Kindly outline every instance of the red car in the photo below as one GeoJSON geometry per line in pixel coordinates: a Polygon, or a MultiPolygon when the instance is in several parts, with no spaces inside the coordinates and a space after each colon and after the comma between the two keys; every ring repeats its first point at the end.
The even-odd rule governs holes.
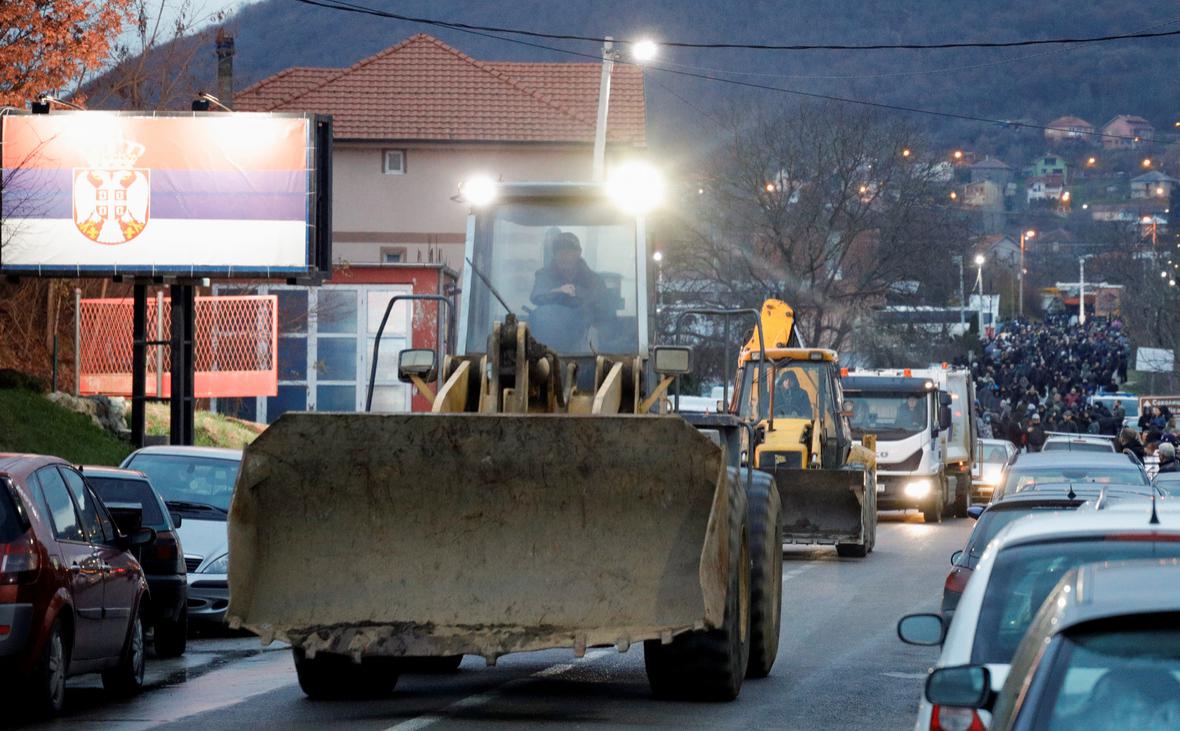
{"type": "Polygon", "coordinates": [[[148,588],[142,569],[128,549],[152,542],[155,533],[146,527],[127,537],[117,530],[111,516],[77,470],[59,458],[34,455],[0,454],[0,672],[7,677],[0,685],[9,695],[6,707],[44,715],[61,711],[66,677],[100,671],[107,691],[123,695],[137,692],[143,683],[145,652],[141,607],[146,604],[148,588]]]}

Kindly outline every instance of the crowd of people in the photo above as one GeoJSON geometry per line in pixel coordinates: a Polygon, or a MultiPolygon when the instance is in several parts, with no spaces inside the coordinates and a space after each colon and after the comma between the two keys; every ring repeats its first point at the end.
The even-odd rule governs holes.
{"type": "Polygon", "coordinates": [[[1139,415],[1136,426],[1125,426],[1127,404],[1108,395],[1118,393],[1126,380],[1130,347],[1119,321],[1092,319],[1082,326],[1063,318],[1034,323],[1023,319],[1006,322],[992,337],[984,338],[981,356],[970,365],[977,388],[976,398],[981,437],[1006,439],[1028,451],[1039,451],[1050,432],[1112,436],[1119,450],[1129,449],[1142,458],[1158,453],[1161,469],[1180,470],[1174,454],[1180,439],[1176,416],[1166,408],[1156,407],[1139,415]]]}

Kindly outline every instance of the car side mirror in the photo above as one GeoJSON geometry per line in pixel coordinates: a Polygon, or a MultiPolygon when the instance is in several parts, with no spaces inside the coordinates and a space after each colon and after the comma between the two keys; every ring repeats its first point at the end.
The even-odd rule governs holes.
{"type": "Polygon", "coordinates": [[[981,505],[972,505],[967,508],[967,513],[969,517],[977,521],[985,509],[985,506],[981,505]]]}
{"type": "Polygon", "coordinates": [[[959,561],[963,554],[963,550],[957,550],[951,555],[950,562],[952,566],[957,566],[959,561]]]}
{"type": "Polygon", "coordinates": [[[172,511],[170,514],[171,521],[174,528],[180,528],[182,524],[182,516],[177,512],[172,511]]]}
{"type": "Polygon", "coordinates": [[[852,403],[848,402],[843,402],[840,412],[841,416],[852,419],[855,415],[855,409],[852,403]]]}
{"type": "Polygon", "coordinates": [[[142,519],[143,513],[142,508],[139,504],[129,503],[107,503],[106,505],[111,518],[119,532],[128,536],[132,535],[142,527],[142,519]]]}
{"type": "Polygon", "coordinates": [[[925,695],[928,701],[939,706],[979,709],[986,708],[992,694],[990,672],[984,665],[965,665],[939,668],[934,669],[926,679],[925,695]]]}
{"type": "Polygon", "coordinates": [[[941,429],[947,429],[951,427],[951,420],[952,416],[950,406],[941,406],[939,410],[939,425],[941,429]]]}
{"type": "Polygon", "coordinates": [[[897,632],[900,640],[908,644],[923,646],[940,646],[945,638],[946,629],[942,615],[930,613],[904,615],[899,621],[897,627],[897,632]]]}
{"type": "Polygon", "coordinates": [[[133,532],[124,536],[124,541],[126,548],[132,548],[144,546],[153,543],[157,537],[156,531],[148,527],[141,527],[133,532]]]}
{"type": "Polygon", "coordinates": [[[412,382],[415,376],[424,381],[430,381],[435,379],[437,363],[437,353],[430,349],[407,349],[400,352],[398,358],[398,379],[403,382],[412,382]]]}

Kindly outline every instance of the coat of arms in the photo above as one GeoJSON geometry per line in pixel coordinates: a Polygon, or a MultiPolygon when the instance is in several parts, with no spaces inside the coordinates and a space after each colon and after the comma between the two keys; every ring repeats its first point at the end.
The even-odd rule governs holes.
{"type": "Polygon", "coordinates": [[[144,145],[128,140],[121,140],[106,147],[90,161],[91,168],[74,168],[73,187],[73,212],[75,225],[84,236],[97,243],[114,245],[128,242],[140,234],[148,224],[150,205],[150,169],[133,167],[145,151],[144,145]]]}

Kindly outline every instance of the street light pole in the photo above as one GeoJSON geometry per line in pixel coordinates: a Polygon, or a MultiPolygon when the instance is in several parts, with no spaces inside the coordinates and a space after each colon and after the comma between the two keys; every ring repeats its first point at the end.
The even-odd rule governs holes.
{"type": "Polygon", "coordinates": [[[979,302],[977,322],[978,326],[978,334],[981,339],[984,337],[984,319],[983,314],[984,306],[984,289],[982,271],[986,258],[981,254],[976,256],[974,261],[977,266],[977,284],[979,292],[979,302]]]}
{"type": "Polygon", "coordinates": [[[1079,265],[1080,269],[1079,280],[1079,314],[1078,319],[1079,325],[1084,325],[1086,320],[1086,315],[1084,302],[1085,296],[1085,280],[1084,276],[1086,259],[1090,258],[1090,254],[1079,257],[1079,265]]]}
{"type": "Polygon", "coordinates": [[[1025,267],[1025,257],[1026,239],[1034,237],[1037,233],[1031,229],[1026,231],[1022,230],[1020,236],[1020,259],[1018,277],[1018,315],[1023,318],[1024,283],[1025,267]]]}
{"type": "Polygon", "coordinates": [[[604,178],[606,133],[611,82],[615,57],[613,46],[613,40],[608,36],[605,40],[602,50],[602,64],[593,155],[592,180],[601,182],[604,178]]]}
{"type": "Polygon", "coordinates": [[[964,264],[963,256],[956,256],[952,258],[957,263],[959,268],[960,300],[959,316],[960,334],[965,333],[965,321],[964,264]]]}

